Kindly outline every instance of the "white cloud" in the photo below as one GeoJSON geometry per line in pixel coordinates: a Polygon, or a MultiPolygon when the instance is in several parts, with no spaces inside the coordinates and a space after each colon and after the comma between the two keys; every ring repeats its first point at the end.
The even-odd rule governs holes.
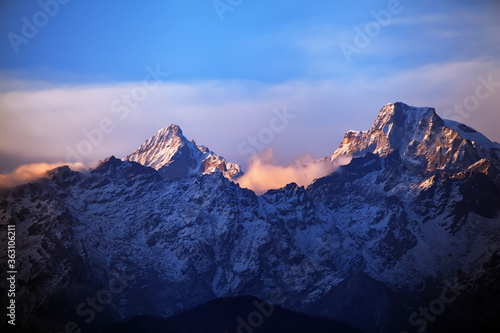
{"type": "Polygon", "coordinates": [[[449,22],[453,18],[449,15],[439,14],[425,14],[411,17],[406,16],[402,17],[398,16],[399,17],[393,17],[390,21],[390,25],[417,25],[421,26],[423,24],[429,24],[449,22]]]}
{"type": "MultiPolygon", "coordinates": [[[[34,164],[29,164],[23,165],[17,168],[13,172],[6,174],[0,174],[0,188],[5,187],[7,188],[12,187],[33,181],[40,178],[47,176],[48,171],[61,166],[66,165],[66,163],[58,163],[54,164],[42,163],[36,163],[34,164]]],[[[69,165],[72,170],[77,171],[83,171],[87,168],[81,163],[74,163],[69,165]]]]}
{"type": "Polygon", "coordinates": [[[313,182],[313,180],[321,178],[330,174],[335,171],[338,167],[350,163],[351,157],[345,157],[339,158],[335,161],[314,159],[309,154],[296,159],[290,163],[283,165],[277,162],[273,156],[273,150],[270,148],[263,152],[252,157],[249,164],[248,171],[242,176],[235,180],[242,188],[247,188],[253,190],[256,194],[260,195],[271,189],[278,189],[283,187],[292,182],[300,186],[306,187],[313,182]]]}
{"type": "MultiPolygon", "coordinates": [[[[277,158],[281,163],[309,152],[315,157],[328,156],[336,149],[348,129],[362,130],[368,129],[382,106],[389,102],[402,101],[414,106],[434,106],[439,114],[443,114],[456,103],[462,103],[466,97],[475,93],[479,76],[488,77],[491,73],[495,82],[500,82],[500,63],[477,61],[430,65],[371,80],[353,77],[349,80],[339,81],[334,80],[296,81],[277,84],[269,84],[250,81],[210,81],[186,83],[163,83],[153,90],[122,119],[124,112],[113,112],[113,102],[120,101],[122,94],[128,94],[142,83],[132,83],[68,86],[56,88],[37,88],[31,82],[17,83],[30,89],[0,93],[0,156],[19,156],[31,162],[64,162],[68,160],[68,149],[76,151],[83,141],[92,150],[80,159],[70,158],[70,162],[82,162],[87,163],[113,155],[124,157],[160,128],[173,123],[179,124],[187,137],[207,146],[227,159],[245,165],[251,156],[238,153],[238,145],[268,127],[276,109],[284,107],[296,117],[280,131],[274,134],[271,142],[265,144],[264,148],[273,147],[277,158]],[[96,134],[104,118],[112,129],[100,136],[96,134]]],[[[500,141],[497,125],[499,121],[500,87],[494,87],[494,93],[480,104],[464,121],[493,140],[500,141]]]]}

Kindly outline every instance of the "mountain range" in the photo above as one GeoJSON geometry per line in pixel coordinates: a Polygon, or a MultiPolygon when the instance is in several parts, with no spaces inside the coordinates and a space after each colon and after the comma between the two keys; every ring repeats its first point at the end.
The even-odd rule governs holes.
{"type": "MultiPolygon", "coordinates": [[[[240,166],[185,138],[179,126],[171,125],[160,130],[135,151],[121,160],[112,156],[87,173],[76,172],[66,167],[55,168],[43,179],[0,192],[0,227],[5,234],[9,224],[16,224],[18,274],[17,278],[18,324],[23,330],[62,332],[68,327],[93,332],[146,315],[162,319],[177,318],[204,304],[248,295],[296,312],[346,323],[364,332],[496,331],[499,326],[500,300],[500,146],[466,125],[440,118],[433,108],[411,106],[398,102],[384,105],[369,131],[348,131],[336,151],[322,160],[333,162],[340,157],[352,156],[350,163],[304,187],[292,183],[259,196],[235,183],[242,172],[240,166]]],[[[242,313],[227,324],[228,330],[244,332],[240,317],[256,333],[255,318],[269,320],[257,306],[251,313],[242,313]]],[[[6,304],[6,294],[1,293],[2,304],[6,304]]],[[[6,248],[0,255],[5,263],[6,248]]],[[[0,324],[8,326],[4,315],[0,324]]]]}

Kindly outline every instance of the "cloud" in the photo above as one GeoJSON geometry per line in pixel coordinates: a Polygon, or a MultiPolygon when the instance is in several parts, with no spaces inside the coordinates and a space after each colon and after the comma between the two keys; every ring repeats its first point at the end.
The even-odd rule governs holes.
{"type": "Polygon", "coordinates": [[[299,158],[286,165],[279,165],[273,156],[273,150],[270,148],[265,151],[252,157],[249,164],[249,168],[247,172],[236,180],[240,187],[253,190],[256,194],[260,195],[271,189],[276,189],[281,188],[292,182],[298,185],[307,187],[314,180],[325,176],[332,173],[341,165],[347,164],[351,158],[343,158],[335,161],[315,159],[308,155],[299,158]]]}
{"type": "MultiPolygon", "coordinates": [[[[380,108],[389,102],[401,101],[411,105],[435,107],[438,114],[443,115],[457,103],[462,103],[470,95],[475,94],[479,76],[486,78],[491,75],[494,82],[491,97],[480,101],[479,106],[463,122],[483,133],[491,140],[500,141],[500,135],[496,125],[500,120],[497,110],[500,103],[500,61],[470,61],[433,64],[371,79],[354,76],[344,80],[299,80],[275,84],[241,80],[231,80],[184,82],[165,82],[148,92],[144,99],[125,110],[122,98],[128,96],[141,82],[97,85],[93,84],[60,86],[56,88],[26,82],[27,89],[0,93],[0,156],[25,163],[82,162],[86,164],[111,156],[124,157],[134,150],[159,129],[172,123],[179,124],[186,137],[206,146],[229,161],[245,166],[251,156],[240,152],[237,147],[270,126],[275,110],[285,108],[296,116],[259,149],[274,148],[274,156],[280,162],[289,161],[308,152],[315,157],[329,156],[337,147],[347,130],[365,130],[370,128],[380,108]]],[[[1,163],[9,168],[0,172],[11,172],[15,163],[1,163]]]]}
{"type": "Polygon", "coordinates": [[[372,2],[357,6],[358,10],[347,23],[339,24],[343,20],[335,20],[315,25],[308,25],[289,32],[276,43],[295,46],[304,57],[303,66],[308,77],[324,78],[354,75],[362,75],[369,77],[376,73],[395,73],[438,62],[472,61],[478,59],[498,59],[500,48],[497,15],[493,15],[496,5],[492,3],[479,6],[464,3],[445,3],[428,1],[424,6],[421,1],[416,2],[402,1],[402,11],[389,17],[386,4],[372,2]],[[353,46],[348,50],[340,44],[353,46]],[[370,33],[367,27],[377,27],[370,33]],[[374,13],[387,13],[378,17],[374,13]]]}
{"type": "Polygon", "coordinates": [[[425,13],[427,14],[422,14],[418,16],[408,17],[409,16],[401,17],[392,17],[389,23],[392,25],[418,25],[440,23],[444,23],[444,22],[448,23],[452,21],[453,16],[442,14],[431,14],[425,13]]]}
{"type": "MultiPolygon", "coordinates": [[[[47,176],[47,171],[51,170],[60,166],[67,165],[66,163],[57,163],[53,164],[43,163],[36,163],[32,164],[22,165],[12,172],[7,174],[0,174],[0,188],[8,188],[13,187],[30,182],[43,177],[47,176]]],[[[73,170],[78,171],[82,171],[87,168],[82,163],[75,163],[68,166],[73,170]]]]}

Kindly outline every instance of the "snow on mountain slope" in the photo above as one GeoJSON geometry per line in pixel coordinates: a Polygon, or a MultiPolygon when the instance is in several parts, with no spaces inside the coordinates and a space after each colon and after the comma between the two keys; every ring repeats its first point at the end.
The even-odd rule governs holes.
{"type": "Polygon", "coordinates": [[[438,116],[433,108],[423,107],[413,107],[400,102],[388,104],[382,108],[370,130],[361,132],[357,131],[350,131],[346,133],[343,141],[332,155],[331,160],[343,155],[362,156],[368,152],[385,155],[395,150],[399,152],[405,164],[412,173],[428,175],[440,170],[457,171],[465,170],[473,164],[482,159],[489,159],[498,169],[500,165],[500,144],[492,142],[478,132],[463,124],[448,120],[444,121],[438,116]]]}
{"type": "Polygon", "coordinates": [[[283,307],[348,322],[366,332],[388,332],[415,329],[406,327],[411,313],[439,295],[446,282],[458,279],[472,291],[477,279],[485,276],[500,251],[500,188],[492,154],[497,144],[490,146],[478,135],[466,139],[428,108],[407,108],[396,103],[383,109],[371,131],[355,133],[345,141],[333,155],[353,154],[352,161],[327,177],[319,178],[306,188],[294,184],[257,196],[252,191],[241,188],[218,172],[203,174],[202,162],[210,156],[207,149],[191,144],[174,125],[161,131],[125,160],[109,158],[85,175],[63,167],[53,170],[50,177],[0,193],[0,228],[3,233],[8,223],[17,225],[20,269],[18,274],[20,302],[19,319],[53,331],[62,331],[67,320],[75,320],[83,330],[96,331],[104,324],[143,314],[167,317],[219,297],[250,295],[265,299],[280,291],[284,298],[283,307]],[[116,280],[117,271],[126,274],[128,283],[90,326],[74,311],[78,305],[116,280]],[[479,156],[477,161],[451,156],[443,168],[425,172],[433,162],[434,143],[438,142],[456,153],[464,140],[470,140],[470,154],[479,156]],[[175,163],[191,177],[161,177],[161,169],[167,170],[175,163]],[[426,143],[414,155],[408,147],[416,140],[426,143]],[[182,156],[189,156],[188,161],[196,160],[199,165],[183,164],[182,156]],[[451,143],[441,142],[441,138],[451,139],[451,143]]]}
{"type": "Polygon", "coordinates": [[[218,156],[207,148],[201,145],[197,146],[194,142],[186,139],[178,125],[172,124],[158,131],[130,155],[123,159],[125,161],[133,161],[153,168],[158,171],[164,178],[184,178],[190,175],[197,174],[207,174],[215,172],[220,172],[227,178],[232,179],[241,175],[241,169],[238,164],[226,162],[223,157],[218,156]]]}

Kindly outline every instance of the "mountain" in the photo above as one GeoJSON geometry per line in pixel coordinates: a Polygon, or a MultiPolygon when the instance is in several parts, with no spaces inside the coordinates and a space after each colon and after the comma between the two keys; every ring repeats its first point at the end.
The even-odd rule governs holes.
{"type": "Polygon", "coordinates": [[[175,178],[184,178],[196,174],[207,174],[215,172],[220,172],[229,179],[236,178],[242,174],[240,165],[234,163],[226,162],[225,159],[217,155],[202,145],[196,145],[194,141],[188,141],[178,125],[172,124],[159,130],[136,150],[122,160],[137,162],[145,166],[151,167],[158,171],[161,176],[168,179],[175,178]]]}
{"type": "MultiPolygon", "coordinates": [[[[500,302],[498,279],[500,275],[500,194],[497,145],[465,125],[442,120],[432,108],[416,108],[395,102],[382,108],[372,128],[365,132],[348,132],[344,141],[332,156],[353,155],[351,162],[330,175],[316,180],[306,188],[291,184],[258,196],[250,190],[243,189],[219,172],[205,174],[189,167],[182,177],[161,175],[160,168],[172,165],[188,153],[177,154],[190,143],[171,127],[147,142],[135,156],[150,156],[138,162],[111,157],[85,175],[65,167],[54,169],[47,177],[0,193],[0,229],[5,234],[8,224],[16,224],[18,323],[27,331],[31,328],[61,332],[70,321],[83,331],[99,332],[109,325],[143,315],[169,319],[216,299],[249,295],[275,303],[286,309],[345,322],[365,332],[468,331],[495,332],[500,324],[497,314],[500,302]],[[161,151],[171,154],[163,159],[161,151]]],[[[1,293],[1,302],[6,305],[6,293],[1,293]]],[[[1,249],[0,256],[5,256],[7,249],[1,249]]],[[[192,143],[188,152],[195,154],[192,143]]]]}
{"type": "Polygon", "coordinates": [[[367,152],[385,156],[394,151],[398,152],[403,162],[412,174],[430,175],[443,170],[452,171],[463,171],[470,167],[476,168],[486,165],[494,167],[497,171],[500,167],[500,143],[492,142],[479,132],[465,125],[454,121],[441,119],[436,113],[434,108],[424,107],[413,107],[400,102],[388,104],[382,108],[370,130],[366,131],[350,131],[346,133],[343,141],[332,155],[331,159],[346,155],[356,157],[364,156],[367,152]]]}
{"type": "Polygon", "coordinates": [[[284,309],[279,306],[275,306],[251,296],[242,296],[212,300],[203,305],[167,320],[148,316],[133,317],[125,322],[116,324],[106,330],[106,333],[134,333],[146,331],[151,332],[179,333],[204,332],[223,332],[230,333],[256,331],[262,333],[298,333],[302,332],[329,333],[333,332],[340,333],[359,333],[362,332],[345,324],[333,321],[323,317],[314,317],[284,309]],[[243,319],[241,314],[249,314],[243,319]]]}

